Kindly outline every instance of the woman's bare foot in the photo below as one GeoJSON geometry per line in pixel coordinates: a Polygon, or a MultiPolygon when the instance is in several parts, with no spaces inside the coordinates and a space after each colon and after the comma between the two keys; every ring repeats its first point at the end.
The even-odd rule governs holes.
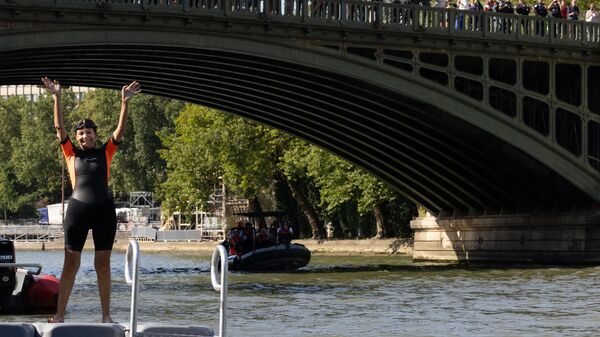
{"type": "Polygon", "coordinates": [[[64,317],[60,316],[54,316],[47,319],[48,324],[49,323],[64,323],[64,317]]]}
{"type": "Polygon", "coordinates": [[[115,323],[110,316],[106,316],[108,317],[103,317],[102,319],[102,323],[115,323]]]}

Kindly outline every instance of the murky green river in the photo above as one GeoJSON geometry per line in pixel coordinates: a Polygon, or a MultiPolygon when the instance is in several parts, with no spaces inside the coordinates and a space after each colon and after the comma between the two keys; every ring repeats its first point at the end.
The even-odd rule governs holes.
{"type": "MultiPolygon", "coordinates": [[[[328,336],[558,336],[598,336],[600,325],[600,267],[551,267],[517,266],[459,268],[454,266],[412,264],[407,256],[314,256],[308,268],[292,273],[230,274],[228,303],[228,331],[230,336],[328,336]]],[[[210,285],[209,256],[172,256],[156,254],[141,254],[142,271],[140,282],[139,322],[166,322],[182,324],[202,324],[218,329],[218,295],[210,285]]],[[[71,321],[97,322],[100,318],[99,304],[93,268],[93,252],[85,252],[70,304],[67,319],[71,321]]],[[[124,281],[124,254],[116,253],[113,258],[114,289],[113,298],[113,318],[124,324],[129,320],[130,289],[124,281]]],[[[62,252],[48,251],[44,252],[17,252],[17,262],[26,263],[43,262],[45,273],[61,274],[62,252]]],[[[0,321],[43,321],[44,316],[3,316],[0,321]]]]}

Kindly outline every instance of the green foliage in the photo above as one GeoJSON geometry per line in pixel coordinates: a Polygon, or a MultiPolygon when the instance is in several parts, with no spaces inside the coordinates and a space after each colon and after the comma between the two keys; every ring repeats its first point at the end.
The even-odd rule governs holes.
{"type": "MultiPolygon", "coordinates": [[[[130,191],[145,190],[156,191],[165,211],[190,211],[207,200],[222,176],[229,191],[246,198],[253,198],[261,196],[276,197],[278,205],[290,212],[292,223],[307,237],[316,229],[305,220],[294,221],[294,216],[301,218],[307,213],[296,202],[286,182],[294,182],[294,191],[299,191],[316,211],[317,221],[332,220],[336,223],[340,234],[361,232],[371,236],[374,232],[373,208],[382,208],[395,233],[404,231],[414,209],[382,182],[366,172],[326,151],[282,132],[245,119],[207,108],[147,95],[137,95],[130,104],[125,136],[111,167],[111,187],[117,195],[127,196],[130,191]]],[[[23,215],[33,212],[38,201],[56,202],[60,200],[62,156],[52,123],[52,96],[45,95],[37,102],[30,102],[16,97],[0,101],[0,210],[23,215]]],[[[121,105],[120,91],[99,89],[88,93],[82,102],[76,101],[71,93],[65,91],[62,98],[65,123],[71,138],[74,123],[83,118],[92,118],[98,126],[98,144],[105,142],[112,134],[117,124],[121,105]]],[[[67,196],[71,191],[67,178],[67,196]]]]}
{"type": "Polygon", "coordinates": [[[290,179],[297,179],[304,174],[314,180],[320,192],[321,204],[324,212],[330,217],[337,211],[340,206],[352,200],[356,200],[358,210],[361,215],[369,213],[376,204],[387,202],[394,199],[394,195],[389,187],[372,175],[344,160],[326,151],[315,146],[309,145],[296,139],[284,154],[282,158],[281,168],[290,179]]]}
{"type": "Polygon", "coordinates": [[[12,145],[13,139],[20,139],[20,121],[24,111],[28,105],[26,100],[21,97],[11,97],[5,100],[0,99],[0,208],[4,211],[14,213],[19,209],[17,181],[14,174],[14,170],[10,162],[12,151],[12,145]]]}
{"type": "MultiPolygon", "coordinates": [[[[10,161],[16,178],[29,192],[26,200],[31,201],[57,194],[61,187],[60,153],[58,149],[58,142],[52,122],[52,113],[53,99],[48,96],[43,96],[36,104],[27,104],[28,108],[22,112],[20,127],[20,137],[12,139],[11,146],[12,153],[10,161]]],[[[73,96],[66,92],[63,98],[67,109],[72,106],[73,96]]]]}
{"type": "Polygon", "coordinates": [[[10,159],[11,153],[11,143],[13,139],[20,137],[20,130],[19,125],[24,112],[30,104],[22,97],[13,96],[5,100],[0,99],[0,162],[5,163],[10,159]]]}
{"type": "MultiPolygon", "coordinates": [[[[55,133],[52,123],[52,111],[53,101],[50,96],[42,96],[38,102],[30,102],[21,97],[11,97],[5,100],[0,100],[0,191],[0,208],[11,213],[21,212],[21,216],[33,216],[33,203],[41,199],[55,201],[60,197],[61,180],[60,173],[60,162],[61,158],[55,133]]],[[[69,111],[74,105],[74,96],[69,91],[65,91],[63,98],[65,110],[69,111]]]]}
{"type": "Polygon", "coordinates": [[[318,189],[320,209],[326,219],[335,220],[341,228],[339,234],[352,233],[359,234],[355,224],[361,223],[365,225],[360,232],[364,235],[371,235],[374,226],[373,211],[376,206],[401,207],[403,211],[395,212],[390,219],[391,233],[403,233],[414,212],[407,202],[402,198],[386,184],[369,173],[320,148],[307,144],[303,141],[295,139],[286,150],[279,165],[289,179],[306,181],[308,178],[318,189]]]}
{"type": "Polygon", "coordinates": [[[5,162],[0,162],[0,209],[13,213],[18,211],[19,207],[19,197],[16,186],[17,184],[12,170],[9,163],[5,162]]]}
{"type": "Polygon", "coordinates": [[[187,104],[176,120],[175,134],[162,133],[161,137],[166,148],[161,154],[167,163],[168,178],[161,186],[160,193],[170,211],[192,207],[186,201],[194,200],[201,204],[208,198],[221,175],[229,189],[246,198],[254,198],[265,190],[271,188],[277,173],[277,154],[281,152],[280,148],[289,138],[277,130],[273,130],[244,119],[206,108],[187,104]]]}
{"type": "MultiPolygon", "coordinates": [[[[309,201],[327,218],[338,216],[344,206],[352,202],[359,215],[371,215],[374,207],[394,202],[397,196],[388,186],[371,175],[343,160],[321,149],[283,133],[241,118],[197,106],[187,105],[176,121],[175,134],[163,133],[162,138],[166,149],[161,154],[168,164],[168,179],[161,185],[160,194],[166,207],[170,211],[192,209],[196,204],[190,204],[189,199],[201,203],[206,201],[220,175],[224,177],[227,187],[246,198],[253,198],[274,188],[279,175],[283,173],[290,180],[302,182],[302,186],[316,187],[317,192],[305,191],[309,201]]],[[[287,189],[276,188],[280,194],[287,189]]]]}
{"type": "Polygon", "coordinates": [[[219,175],[223,170],[218,154],[214,152],[219,143],[222,136],[219,128],[214,126],[220,125],[219,114],[207,108],[187,104],[175,121],[175,133],[164,131],[159,134],[165,148],[159,152],[161,156],[166,162],[167,177],[158,187],[158,194],[163,201],[162,207],[168,213],[178,210],[187,211],[194,209],[197,203],[207,200],[214,187],[219,175]]]}

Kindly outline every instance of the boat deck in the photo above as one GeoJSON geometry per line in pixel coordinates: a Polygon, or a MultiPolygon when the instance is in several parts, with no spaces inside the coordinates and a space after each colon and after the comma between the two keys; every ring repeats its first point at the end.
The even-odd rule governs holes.
{"type": "MultiPolygon", "coordinates": [[[[130,336],[129,329],[119,324],[93,323],[62,323],[58,324],[42,323],[0,323],[0,336],[15,337],[123,337],[130,336]]],[[[138,325],[135,337],[215,337],[213,329],[202,326],[181,326],[162,324],[150,324],[146,325],[138,325]]]]}
{"type": "MultiPolygon", "coordinates": [[[[6,323],[0,322],[0,337],[218,337],[226,337],[226,308],[228,263],[220,263],[220,261],[227,261],[227,253],[224,247],[220,245],[214,251],[211,263],[211,280],[214,290],[220,292],[219,333],[215,334],[213,329],[205,326],[195,325],[177,325],[157,323],[138,324],[137,317],[138,282],[139,268],[139,245],[136,240],[131,240],[127,249],[125,265],[125,278],[127,283],[132,289],[130,321],[127,326],[115,323],[84,323],[78,322],[56,323],[6,323]]],[[[13,263],[4,264],[12,267],[13,263]]]]}

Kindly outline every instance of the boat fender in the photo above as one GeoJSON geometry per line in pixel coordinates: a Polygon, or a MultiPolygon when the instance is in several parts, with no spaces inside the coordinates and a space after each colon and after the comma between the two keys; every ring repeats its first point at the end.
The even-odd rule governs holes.
{"type": "Polygon", "coordinates": [[[27,291],[27,304],[32,308],[51,310],[56,308],[59,289],[59,280],[55,277],[51,275],[44,275],[40,276],[34,276],[34,281],[27,291]]]}

